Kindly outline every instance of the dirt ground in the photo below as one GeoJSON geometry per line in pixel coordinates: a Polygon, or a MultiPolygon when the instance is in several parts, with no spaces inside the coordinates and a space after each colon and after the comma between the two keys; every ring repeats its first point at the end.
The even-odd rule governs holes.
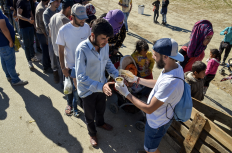
{"type": "MultiPolygon", "coordinates": [[[[133,36],[138,38],[141,37],[148,40],[151,44],[155,40],[168,37],[176,40],[179,44],[179,50],[182,45],[189,41],[189,37],[194,24],[195,23],[200,20],[205,19],[209,20],[213,25],[214,35],[212,40],[205,51],[205,57],[203,61],[206,63],[206,60],[209,56],[209,49],[217,48],[218,50],[220,44],[224,37],[225,36],[220,35],[220,32],[232,24],[231,20],[227,17],[232,16],[231,5],[232,7],[232,2],[228,0],[209,0],[205,1],[199,0],[170,0],[170,3],[168,7],[167,22],[167,26],[165,27],[158,24],[153,24],[153,7],[151,4],[154,0],[137,0],[133,2],[133,8],[129,16],[128,22],[129,26],[129,31],[131,30],[139,34],[133,36]],[[145,5],[145,9],[143,15],[138,14],[138,5],[145,5]]],[[[97,15],[100,15],[101,12],[107,13],[107,11],[114,9],[120,9],[119,4],[117,6],[118,0],[108,0],[104,1],[92,1],[91,3],[97,7],[97,15]]],[[[220,82],[220,80],[225,77],[221,75],[220,76],[219,71],[223,66],[219,66],[215,79],[211,82],[219,88],[232,95],[232,84],[228,81],[220,82]]],[[[158,19],[161,24],[162,21],[162,16],[160,15],[158,19]]],[[[232,58],[232,54],[231,52],[227,59],[232,58]]],[[[228,69],[225,73],[229,74],[228,69]]],[[[133,35],[132,33],[128,33],[128,35],[133,35]]],[[[222,57],[223,59],[224,53],[222,57]]]]}
{"type": "MultiPolygon", "coordinates": [[[[53,74],[43,74],[41,62],[34,63],[35,71],[30,71],[27,65],[24,49],[20,48],[19,52],[16,52],[16,69],[20,74],[20,78],[30,81],[28,85],[15,87],[10,84],[5,78],[3,70],[0,67],[0,139],[0,152],[23,152],[27,153],[36,152],[67,153],[65,152],[76,153],[135,153],[137,149],[143,149],[144,133],[139,131],[135,127],[135,122],[141,118],[141,113],[133,114],[127,113],[120,109],[116,115],[109,111],[108,102],[105,114],[105,121],[115,127],[111,133],[98,128],[99,147],[95,148],[90,146],[88,133],[83,114],[83,110],[79,108],[82,113],[79,118],[64,116],[64,111],[66,104],[63,92],[59,85],[53,83],[53,74]]],[[[135,43],[138,39],[143,38],[147,39],[151,48],[152,41],[166,37],[170,37],[176,40],[180,46],[187,42],[192,28],[195,22],[201,19],[208,19],[213,23],[215,34],[211,42],[206,51],[206,57],[208,57],[209,48],[218,48],[219,44],[223,38],[218,33],[231,24],[227,17],[232,15],[227,5],[225,5],[223,11],[219,10],[215,7],[209,7],[207,4],[204,11],[205,1],[182,1],[178,0],[170,2],[167,18],[168,26],[164,27],[160,25],[153,24],[153,13],[151,3],[153,1],[138,0],[134,0],[132,12],[129,17],[129,31],[120,51],[125,55],[129,55],[135,50],[135,43]],[[137,6],[141,4],[145,4],[145,15],[139,15],[137,6]]],[[[226,93],[231,93],[231,84],[227,81],[220,83],[221,76],[218,73],[216,79],[210,87],[208,96],[216,101],[213,102],[205,98],[204,102],[232,115],[231,96],[226,93]]],[[[96,6],[98,16],[112,9],[120,8],[117,4],[118,0],[99,1],[101,0],[93,0],[92,3],[96,6]]],[[[174,153],[176,152],[164,137],[159,147],[162,153],[174,153]]],[[[154,78],[158,77],[160,71],[154,68],[153,73],[154,78]]],[[[161,22],[161,15],[158,20],[161,22]]],[[[41,53],[37,55],[41,58],[41,53]]]]}

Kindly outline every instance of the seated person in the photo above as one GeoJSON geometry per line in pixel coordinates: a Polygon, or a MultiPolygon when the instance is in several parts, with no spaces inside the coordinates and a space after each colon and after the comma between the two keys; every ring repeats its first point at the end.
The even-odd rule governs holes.
{"type": "Polygon", "coordinates": [[[154,66],[155,62],[153,58],[152,59],[152,54],[149,50],[149,47],[146,41],[144,40],[138,40],[136,43],[136,48],[134,52],[133,52],[131,56],[135,61],[137,66],[138,72],[138,77],[144,78],[147,79],[153,79],[152,70],[154,66]]]}

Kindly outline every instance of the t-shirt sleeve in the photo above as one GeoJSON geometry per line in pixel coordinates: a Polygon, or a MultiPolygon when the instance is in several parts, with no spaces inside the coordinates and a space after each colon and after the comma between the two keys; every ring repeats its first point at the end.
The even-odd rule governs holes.
{"type": "Polygon", "coordinates": [[[175,97],[172,95],[178,94],[176,93],[177,88],[173,85],[172,81],[168,80],[166,80],[164,81],[160,83],[159,82],[158,90],[155,94],[154,96],[160,101],[164,102],[165,103],[167,101],[169,101],[169,99],[175,97]]]}
{"type": "Polygon", "coordinates": [[[58,45],[60,45],[65,46],[64,33],[62,29],[60,29],[57,36],[56,43],[58,45]]]}
{"type": "Polygon", "coordinates": [[[17,4],[17,8],[23,9],[24,8],[24,4],[23,1],[19,1],[18,6],[17,4]]]}
{"type": "Polygon", "coordinates": [[[119,0],[119,4],[120,2],[122,5],[123,0],[119,0]]]}

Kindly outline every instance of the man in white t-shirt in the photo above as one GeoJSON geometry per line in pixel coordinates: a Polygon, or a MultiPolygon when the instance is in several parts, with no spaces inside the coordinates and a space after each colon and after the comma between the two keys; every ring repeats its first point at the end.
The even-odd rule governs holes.
{"type": "MultiPolygon", "coordinates": [[[[69,77],[73,68],[75,67],[75,52],[77,47],[81,42],[85,40],[90,36],[91,32],[89,25],[85,23],[85,20],[88,19],[85,6],[83,6],[79,4],[74,4],[71,9],[71,16],[73,20],[61,27],[58,33],[57,37],[56,44],[58,44],[60,66],[65,77],[69,77]]],[[[65,110],[66,114],[70,115],[72,111],[73,94],[73,93],[67,95],[68,104],[65,110]]],[[[80,116],[76,114],[78,114],[78,110],[77,109],[74,113],[75,117],[80,116]]],[[[73,106],[75,109],[76,107],[77,106],[73,106]]]]}
{"type": "Polygon", "coordinates": [[[161,152],[157,149],[162,138],[171,124],[173,115],[173,109],[180,100],[183,94],[184,88],[184,73],[182,68],[175,60],[179,61],[183,61],[184,57],[178,53],[178,45],[176,41],[170,38],[164,38],[159,40],[154,44],[153,49],[153,57],[156,61],[156,65],[158,69],[163,69],[158,79],[159,80],[148,80],[140,78],[134,75],[133,79],[125,77],[130,82],[137,82],[137,83],[154,89],[150,93],[147,103],[147,105],[132,95],[128,90],[126,86],[121,87],[116,84],[116,89],[123,95],[128,99],[137,107],[146,113],[147,121],[145,128],[144,149],[147,151],[139,151],[136,153],[143,153],[147,152],[152,153],[157,153],[161,152]],[[179,78],[173,78],[177,76],[179,78]],[[172,107],[171,109],[170,104],[172,107]]]}

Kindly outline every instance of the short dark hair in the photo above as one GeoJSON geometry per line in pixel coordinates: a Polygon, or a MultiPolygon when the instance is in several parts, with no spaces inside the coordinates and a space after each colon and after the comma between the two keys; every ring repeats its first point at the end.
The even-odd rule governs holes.
{"type": "Polygon", "coordinates": [[[107,20],[100,18],[98,19],[97,19],[93,22],[92,27],[91,33],[92,32],[93,32],[96,38],[97,36],[102,34],[107,36],[108,37],[113,37],[114,33],[113,34],[113,29],[109,22],[107,20]]]}
{"type": "Polygon", "coordinates": [[[212,55],[217,55],[214,57],[220,61],[221,61],[221,55],[218,49],[210,49],[210,51],[212,55]]]}
{"type": "Polygon", "coordinates": [[[105,13],[101,15],[100,18],[106,17],[107,13],[105,13]]]}
{"type": "Polygon", "coordinates": [[[202,71],[206,70],[206,64],[201,61],[197,61],[193,63],[192,68],[192,72],[194,73],[195,72],[200,73],[202,71]]]}
{"type": "Polygon", "coordinates": [[[139,53],[143,50],[148,51],[149,50],[149,46],[146,40],[142,39],[141,39],[137,41],[136,44],[136,49],[139,53]]]}
{"type": "Polygon", "coordinates": [[[42,2],[46,2],[50,0],[42,0],[42,2]]]}

